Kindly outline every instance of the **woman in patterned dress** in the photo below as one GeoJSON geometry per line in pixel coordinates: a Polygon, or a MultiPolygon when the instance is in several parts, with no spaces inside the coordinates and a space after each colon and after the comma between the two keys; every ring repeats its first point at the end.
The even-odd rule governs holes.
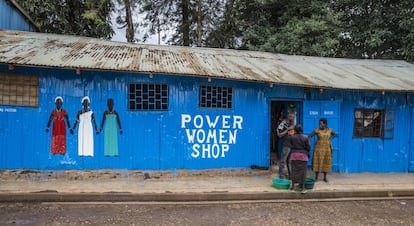
{"type": "Polygon", "coordinates": [[[331,139],[335,138],[335,133],[332,129],[327,127],[327,119],[321,118],[319,121],[319,128],[314,129],[312,133],[309,135],[309,139],[316,135],[317,139],[315,145],[312,160],[312,168],[315,173],[315,180],[318,180],[319,172],[323,172],[324,176],[323,180],[328,183],[327,177],[327,173],[330,173],[332,168],[332,148],[331,139]]]}
{"type": "Polygon", "coordinates": [[[65,155],[66,153],[66,131],[65,120],[69,129],[70,128],[70,124],[67,112],[62,108],[63,103],[63,99],[60,95],[55,98],[56,109],[53,110],[49,118],[46,129],[46,133],[47,131],[48,133],[51,122],[53,121],[52,130],[51,149],[51,153],[54,154],[60,154],[65,155]]]}

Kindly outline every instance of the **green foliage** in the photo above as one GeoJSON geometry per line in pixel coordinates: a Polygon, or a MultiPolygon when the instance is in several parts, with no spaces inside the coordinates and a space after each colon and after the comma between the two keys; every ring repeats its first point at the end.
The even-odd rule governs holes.
{"type": "Polygon", "coordinates": [[[228,0],[222,17],[216,25],[216,29],[210,34],[206,43],[211,47],[246,49],[291,54],[338,57],[365,58],[380,58],[403,59],[413,62],[414,56],[414,0],[334,0],[330,1],[316,0],[228,0]]]}
{"type": "Polygon", "coordinates": [[[114,7],[111,0],[62,0],[58,1],[54,0],[16,0],[31,16],[42,31],[48,33],[67,34],[103,38],[110,39],[114,33],[111,26],[110,15],[114,7]]]}
{"type": "MultiPolygon", "coordinates": [[[[130,0],[133,10],[137,10],[145,17],[140,21],[134,23],[134,29],[141,30],[146,29],[143,42],[151,34],[160,34],[164,43],[176,45],[202,46],[224,48],[246,49],[290,54],[337,57],[364,58],[379,58],[402,59],[414,62],[414,0],[334,0],[330,1],[318,0],[163,0],[130,0]]],[[[44,32],[79,35],[106,38],[110,38],[113,33],[109,16],[114,9],[113,1],[107,0],[17,0],[32,16],[35,21],[44,32]]],[[[126,27],[125,14],[119,13],[117,23],[122,27],[126,27]]],[[[121,5],[126,0],[117,0],[121,5]]]]}
{"type": "Polygon", "coordinates": [[[250,0],[244,1],[232,0],[228,0],[224,17],[217,26],[217,28],[208,41],[209,46],[213,47],[246,49],[291,54],[298,54],[324,56],[335,56],[336,50],[339,44],[338,37],[338,29],[336,29],[336,17],[329,9],[326,1],[288,0],[250,0]]]}
{"type": "Polygon", "coordinates": [[[173,0],[142,0],[141,5],[142,7],[140,13],[145,16],[140,25],[148,29],[147,30],[144,35],[144,43],[148,37],[153,34],[162,33],[161,39],[165,42],[168,37],[167,34],[171,27],[175,27],[177,30],[177,23],[176,25],[177,18],[170,15],[178,15],[178,12],[173,0]]]}
{"type": "MultiPolygon", "coordinates": [[[[206,38],[206,46],[210,47],[221,48],[237,48],[241,49],[246,48],[245,42],[246,33],[254,27],[252,26],[257,26],[259,30],[261,26],[255,25],[249,23],[250,19],[256,17],[255,13],[260,14],[257,5],[256,1],[252,0],[247,0],[243,1],[239,0],[227,0],[224,9],[222,16],[218,19],[216,19],[214,25],[213,23],[214,28],[208,35],[206,38]]],[[[265,25],[263,28],[266,29],[265,25]]]]}
{"type": "Polygon", "coordinates": [[[337,0],[333,2],[332,7],[335,11],[340,12],[341,31],[347,34],[347,37],[342,37],[341,43],[347,43],[341,50],[343,56],[358,58],[384,58],[413,60],[413,45],[414,41],[412,36],[414,28],[412,21],[414,18],[414,4],[412,0],[384,0],[380,1],[374,0],[337,0]]]}
{"type": "Polygon", "coordinates": [[[270,18],[275,18],[271,21],[274,25],[264,33],[261,27],[252,30],[248,35],[248,45],[249,49],[290,54],[321,56],[335,56],[339,44],[338,37],[338,33],[336,17],[329,9],[325,1],[269,1],[262,7],[278,10],[269,10],[270,18]]]}
{"type": "Polygon", "coordinates": [[[311,16],[313,17],[305,20],[294,19],[289,21],[286,25],[279,29],[274,33],[270,35],[268,39],[257,50],[285,53],[290,54],[295,54],[319,56],[335,56],[336,50],[339,43],[336,37],[337,35],[332,28],[327,22],[316,16],[311,16]]]}
{"type": "Polygon", "coordinates": [[[401,54],[407,61],[414,62],[414,16],[410,16],[412,17],[407,17],[403,19],[399,22],[399,27],[405,28],[407,30],[407,34],[402,37],[402,41],[401,54]]]}
{"type": "Polygon", "coordinates": [[[208,36],[215,28],[216,21],[219,19],[223,12],[223,5],[224,0],[142,0],[142,12],[140,13],[146,14],[142,26],[147,27],[149,32],[144,36],[147,37],[151,34],[162,33],[162,39],[169,44],[176,45],[181,45],[196,46],[199,36],[200,29],[201,31],[201,42],[204,47],[208,36]],[[201,29],[199,26],[199,19],[201,23],[201,29]]]}

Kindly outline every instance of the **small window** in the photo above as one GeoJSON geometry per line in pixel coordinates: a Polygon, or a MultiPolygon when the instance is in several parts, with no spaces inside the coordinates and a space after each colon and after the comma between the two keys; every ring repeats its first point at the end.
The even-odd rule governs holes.
{"type": "Polygon", "coordinates": [[[227,87],[207,86],[200,86],[199,99],[199,107],[202,108],[224,109],[231,109],[232,107],[232,95],[233,95],[231,87],[227,87]]]}
{"type": "Polygon", "coordinates": [[[38,76],[32,76],[18,75],[6,74],[0,73],[0,105],[22,106],[27,107],[38,107],[39,87],[39,80],[38,76]]]}
{"type": "Polygon", "coordinates": [[[162,84],[129,84],[128,97],[128,109],[133,110],[146,110],[151,111],[168,110],[168,85],[162,84]]]}
{"type": "Polygon", "coordinates": [[[354,126],[353,137],[356,138],[370,137],[373,138],[383,138],[383,132],[385,112],[384,110],[374,109],[356,109],[354,113],[354,126]]]}

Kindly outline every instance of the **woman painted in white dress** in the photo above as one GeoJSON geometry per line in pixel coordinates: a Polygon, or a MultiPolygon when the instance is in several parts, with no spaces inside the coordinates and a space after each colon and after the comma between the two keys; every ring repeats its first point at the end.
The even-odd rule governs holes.
{"type": "Polygon", "coordinates": [[[88,96],[82,97],[83,110],[78,111],[77,115],[76,120],[71,131],[72,135],[76,127],[79,122],[78,137],[78,156],[94,156],[94,144],[93,133],[92,122],[94,127],[97,135],[99,133],[94,116],[93,111],[89,109],[90,100],[88,96]]]}

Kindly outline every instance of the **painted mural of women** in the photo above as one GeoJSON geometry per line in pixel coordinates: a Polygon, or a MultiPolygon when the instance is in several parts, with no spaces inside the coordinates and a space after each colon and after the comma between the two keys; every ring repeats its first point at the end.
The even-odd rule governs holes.
{"type": "Polygon", "coordinates": [[[107,101],[108,110],[105,111],[103,115],[102,122],[100,127],[100,131],[101,133],[104,126],[105,124],[104,133],[104,155],[107,156],[118,156],[118,147],[117,126],[118,126],[120,134],[122,134],[122,129],[121,125],[120,118],[117,112],[113,109],[114,105],[114,100],[110,98],[107,101]]]}
{"type": "Polygon", "coordinates": [[[77,115],[76,120],[71,131],[72,135],[78,123],[79,123],[78,136],[78,152],[79,156],[94,156],[94,144],[93,133],[92,122],[94,127],[97,134],[99,134],[93,112],[89,107],[90,101],[89,96],[84,96],[81,101],[83,106],[82,110],[78,111],[77,115]]]}
{"type": "Polygon", "coordinates": [[[56,108],[52,111],[47,124],[46,131],[47,133],[49,130],[49,128],[52,121],[53,121],[52,129],[51,148],[51,150],[50,148],[52,154],[60,154],[65,155],[66,153],[66,131],[65,120],[69,129],[70,128],[70,124],[68,115],[66,111],[62,107],[63,103],[63,99],[60,95],[55,98],[55,102],[56,108]]]}

